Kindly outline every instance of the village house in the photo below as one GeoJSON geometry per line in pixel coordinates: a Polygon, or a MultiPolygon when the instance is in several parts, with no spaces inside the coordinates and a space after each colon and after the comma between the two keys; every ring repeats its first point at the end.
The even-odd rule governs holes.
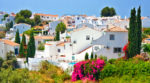
{"type": "Polygon", "coordinates": [[[127,30],[124,28],[122,28],[114,26],[109,26],[109,27],[104,29],[104,33],[105,32],[101,37],[97,39],[92,42],[94,46],[93,45],[94,53],[95,54],[97,54],[99,56],[105,56],[109,59],[114,58],[118,58],[122,56],[124,56],[123,49],[123,48],[128,42],[128,30],[127,30]]]}
{"type": "Polygon", "coordinates": [[[31,29],[31,25],[23,23],[18,23],[20,24],[15,24],[11,30],[16,32],[18,29],[20,34],[21,34],[26,31],[30,29],[31,29]]]}
{"type": "MultiPolygon", "coordinates": [[[[35,40],[35,45],[37,49],[38,47],[38,45],[42,43],[44,44],[45,43],[48,41],[50,41],[54,40],[54,37],[52,36],[48,36],[40,35],[36,35],[38,36],[34,36],[35,40]]],[[[26,40],[27,42],[26,43],[30,42],[29,41],[29,36],[26,35],[26,40]]]]}
{"type": "Polygon", "coordinates": [[[49,27],[48,32],[50,35],[54,35],[55,34],[55,30],[57,26],[61,21],[52,21],[54,22],[49,22],[49,27]]]}
{"type": "Polygon", "coordinates": [[[2,12],[0,14],[0,26],[6,27],[6,23],[10,23],[12,21],[14,25],[15,21],[14,23],[15,18],[15,14],[14,13],[8,14],[8,17],[4,17],[6,18],[3,17],[8,13],[2,12]]]}
{"type": "MultiPolygon", "coordinates": [[[[46,43],[45,46],[45,56],[50,57],[53,59],[58,59],[60,61],[79,61],[84,60],[85,54],[87,53],[91,54],[92,50],[92,41],[95,39],[99,38],[102,34],[103,33],[99,31],[91,28],[89,28],[85,26],[81,27],[83,28],[76,29],[71,32],[70,33],[70,38],[65,38],[64,41],[54,42],[55,41],[51,42],[51,41],[46,43]]],[[[62,39],[61,37],[60,39],[62,39]]]]}
{"type": "Polygon", "coordinates": [[[4,39],[0,39],[0,57],[4,58],[5,59],[6,58],[6,54],[11,51],[12,53],[13,51],[16,56],[19,54],[19,44],[16,43],[12,41],[4,39]]]}
{"type": "Polygon", "coordinates": [[[59,16],[57,15],[45,14],[38,13],[34,14],[34,16],[37,15],[39,15],[42,20],[45,21],[57,21],[59,18],[59,16]]]}

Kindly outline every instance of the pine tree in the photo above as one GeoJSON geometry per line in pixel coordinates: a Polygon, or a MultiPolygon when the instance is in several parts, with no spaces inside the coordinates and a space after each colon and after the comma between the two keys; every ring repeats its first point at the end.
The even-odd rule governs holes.
{"type": "Polygon", "coordinates": [[[27,48],[27,56],[33,58],[35,56],[35,52],[36,48],[35,45],[35,41],[33,31],[31,31],[30,37],[27,48]]]}
{"type": "Polygon", "coordinates": [[[138,8],[137,19],[137,36],[138,40],[136,41],[138,41],[138,45],[137,54],[140,54],[141,49],[142,35],[142,28],[141,15],[141,7],[138,8]]]}
{"type": "Polygon", "coordinates": [[[93,59],[93,52],[91,52],[91,59],[93,59]]]}
{"type": "Polygon", "coordinates": [[[18,28],[15,36],[15,42],[19,44],[20,44],[20,40],[19,31],[18,28]]]}
{"type": "Polygon", "coordinates": [[[89,58],[89,54],[87,52],[85,55],[85,60],[88,60],[89,58]]]}

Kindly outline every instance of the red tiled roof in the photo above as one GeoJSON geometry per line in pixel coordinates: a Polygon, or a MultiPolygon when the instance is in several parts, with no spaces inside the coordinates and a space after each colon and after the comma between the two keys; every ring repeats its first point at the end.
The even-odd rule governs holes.
{"type": "Polygon", "coordinates": [[[56,17],[58,17],[58,15],[44,14],[38,13],[37,13],[34,15],[45,16],[56,17]]]}
{"type": "Polygon", "coordinates": [[[127,32],[129,31],[124,28],[119,27],[115,26],[112,27],[108,28],[107,28],[103,31],[110,32],[127,32]]]}
{"type": "Polygon", "coordinates": [[[19,44],[9,40],[1,39],[0,40],[0,41],[5,43],[6,44],[7,44],[11,46],[19,46],[19,44]]]}

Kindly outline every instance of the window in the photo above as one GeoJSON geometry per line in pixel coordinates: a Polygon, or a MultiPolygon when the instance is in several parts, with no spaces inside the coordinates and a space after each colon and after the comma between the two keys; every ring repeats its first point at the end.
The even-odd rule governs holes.
{"type": "Polygon", "coordinates": [[[110,40],[115,40],[115,38],[113,34],[110,35],[110,40]]]}
{"type": "Polygon", "coordinates": [[[38,44],[41,44],[41,41],[38,41],[38,44]]]}
{"type": "Polygon", "coordinates": [[[75,60],[75,56],[72,56],[72,60],[75,60]]]}
{"type": "Polygon", "coordinates": [[[18,55],[18,48],[15,48],[15,55],[18,55]]]}
{"type": "Polygon", "coordinates": [[[114,48],[114,53],[121,53],[122,52],[122,48],[114,48]]]}
{"type": "Polygon", "coordinates": [[[74,41],[72,42],[75,44],[78,42],[74,41]]]}
{"type": "Polygon", "coordinates": [[[90,40],[90,36],[88,34],[86,37],[86,40],[90,40]]]}
{"type": "Polygon", "coordinates": [[[58,48],[58,52],[61,52],[60,48],[59,50],[58,48]]]}

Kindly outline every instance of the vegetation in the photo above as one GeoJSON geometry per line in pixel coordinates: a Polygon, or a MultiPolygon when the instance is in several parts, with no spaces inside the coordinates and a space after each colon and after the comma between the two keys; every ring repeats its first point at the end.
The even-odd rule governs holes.
{"type": "Polygon", "coordinates": [[[32,14],[33,13],[29,10],[22,10],[16,14],[15,21],[17,23],[26,23],[31,25],[32,27],[36,25],[37,22],[39,22],[39,18],[38,20],[37,17],[33,19],[30,19],[30,18],[32,14]]]}
{"type": "Polygon", "coordinates": [[[12,21],[8,23],[6,23],[6,31],[9,31],[11,27],[12,29],[13,25],[13,22],[12,21]]]}
{"type": "Polygon", "coordinates": [[[142,47],[144,52],[150,52],[150,44],[144,44],[142,47]]]}
{"type": "Polygon", "coordinates": [[[0,39],[5,37],[5,32],[1,31],[0,32],[0,39]]]}
{"type": "Polygon", "coordinates": [[[36,51],[35,42],[34,35],[33,31],[31,31],[29,40],[27,48],[27,55],[28,57],[32,57],[32,59],[35,55],[35,49],[36,51]]]}
{"type": "Polygon", "coordinates": [[[87,52],[85,55],[85,60],[88,60],[89,58],[89,54],[87,52]]]}
{"type": "Polygon", "coordinates": [[[35,23],[35,25],[39,25],[41,22],[40,16],[39,15],[35,15],[34,19],[35,23]]]}
{"type": "Polygon", "coordinates": [[[44,50],[45,48],[43,43],[41,43],[40,45],[39,43],[38,50],[44,50]]]}
{"type": "Polygon", "coordinates": [[[112,8],[106,7],[102,9],[101,14],[102,17],[110,17],[116,15],[116,12],[114,8],[112,8]]]}
{"type": "Polygon", "coordinates": [[[93,52],[91,52],[91,59],[93,59],[94,55],[93,57],[93,52]]]}
{"type": "Polygon", "coordinates": [[[129,58],[133,57],[138,54],[140,54],[141,48],[142,35],[141,28],[142,27],[141,24],[141,19],[140,12],[141,14],[140,10],[141,11],[139,6],[137,17],[136,15],[136,11],[135,8],[131,10],[130,24],[128,25],[130,26],[129,31],[129,36],[128,34],[129,38],[128,36],[129,40],[128,38],[129,43],[128,48],[128,55],[129,53],[128,58],[129,58]]]}
{"type": "Polygon", "coordinates": [[[55,41],[59,41],[60,40],[59,36],[60,38],[60,34],[58,33],[62,32],[60,33],[64,33],[66,29],[66,25],[65,24],[61,22],[62,23],[59,23],[56,27],[55,31],[56,33],[55,37],[55,41]]]}
{"type": "Polygon", "coordinates": [[[5,18],[9,16],[9,14],[5,14],[2,20],[3,21],[7,19],[5,18]]]}
{"type": "Polygon", "coordinates": [[[19,44],[20,44],[20,38],[19,31],[18,28],[15,36],[15,42],[19,44]]]}
{"type": "Polygon", "coordinates": [[[0,56],[0,71],[3,67],[3,69],[11,68],[14,69],[18,67],[18,66],[15,56],[13,52],[8,52],[6,55],[6,60],[3,60],[0,56]]]}
{"type": "Polygon", "coordinates": [[[95,53],[95,59],[97,59],[97,55],[95,53]]]}
{"type": "Polygon", "coordinates": [[[66,25],[62,22],[60,23],[56,26],[56,30],[54,31],[64,33],[66,29],[66,25]]]}
{"type": "Polygon", "coordinates": [[[19,50],[19,57],[26,57],[27,53],[27,49],[25,48],[27,48],[26,43],[26,38],[24,34],[22,35],[22,39],[19,50]]]}
{"type": "Polygon", "coordinates": [[[59,31],[56,31],[56,35],[54,39],[55,41],[59,41],[60,40],[60,36],[59,31]]]}
{"type": "Polygon", "coordinates": [[[15,61],[16,63],[15,57],[13,56],[9,56],[8,55],[7,60],[2,60],[4,59],[0,58],[0,83],[64,83],[65,81],[70,79],[70,77],[68,73],[63,71],[62,69],[58,67],[53,65],[46,61],[41,62],[40,70],[38,71],[30,71],[27,69],[18,69],[14,68],[12,64],[14,64],[15,61]],[[2,67],[1,65],[2,62],[2,67]]]}

